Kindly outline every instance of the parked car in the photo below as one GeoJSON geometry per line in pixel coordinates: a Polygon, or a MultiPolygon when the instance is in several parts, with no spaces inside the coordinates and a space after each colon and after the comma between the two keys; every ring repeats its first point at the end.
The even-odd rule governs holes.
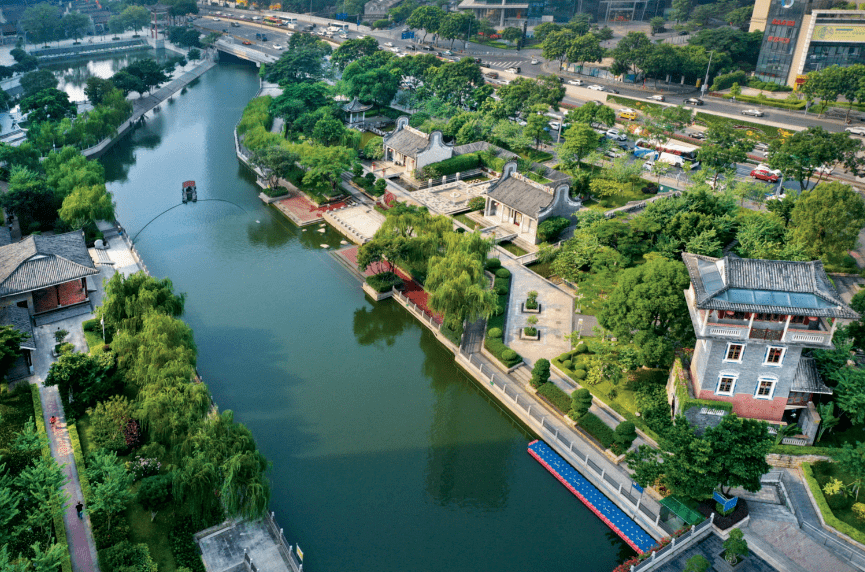
{"type": "Polygon", "coordinates": [[[844,130],[854,135],[861,136],[865,137],[865,127],[858,126],[856,127],[849,127],[844,130]]]}
{"type": "Polygon", "coordinates": [[[499,75],[496,71],[492,71],[485,73],[484,76],[490,79],[496,79],[500,76],[499,75]]]}
{"type": "Polygon", "coordinates": [[[781,176],[781,171],[773,169],[765,165],[761,164],[751,171],[750,176],[756,179],[772,182],[777,182],[781,176]]]}
{"type": "Polygon", "coordinates": [[[283,50],[284,48],[285,47],[279,44],[274,44],[273,47],[273,49],[278,50],[283,50]]]}
{"type": "Polygon", "coordinates": [[[538,59],[534,58],[533,58],[530,63],[533,65],[537,65],[541,62],[538,59]]]}
{"type": "Polygon", "coordinates": [[[389,49],[394,53],[398,53],[400,51],[399,47],[393,47],[389,49]]]}
{"type": "Polygon", "coordinates": [[[702,99],[698,98],[687,98],[689,99],[685,99],[683,103],[687,105],[700,106],[704,105],[705,102],[702,99]]]}
{"type": "Polygon", "coordinates": [[[682,36],[689,35],[689,32],[687,30],[683,30],[679,32],[679,35],[682,36]]]}
{"type": "Polygon", "coordinates": [[[742,110],[741,113],[743,115],[755,117],[760,117],[764,116],[764,112],[760,110],[751,108],[753,109],[750,109],[742,110]]]}
{"type": "Polygon", "coordinates": [[[834,171],[834,167],[829,165],[822,165],[818,167],[817,167],[814,172],[816,174],[828,175],[832,173],[834,171]]]}
{"type": "Polygon", "coordinates": [[[236,22],[231,22],[230,25],[232,27],[240,27],[240,24],[236,22]]]}
{"type": "Polygon", "coordinates": [[[568,80],[567,83],[571,85],[577,86],[581,86],[585,83],[583,81],[579,79],[574,79],[576,80],[568,80]]]}
{"type": "Polygon", "coordinates": [[[695,139],[701,140],[705,140],[706,136],[704,132],[698,131],[689,131],[684,133],[685,136],[695,139]]]}
{"type": "Polygon", "coordinates": [[[252,45],[252,42],[249,40],[243,40],[242,43],[244,45],[252,45]]]}
{"type": "Polygon", "coordinates": [[[557,130],[559,130],[561,126],[560,122],[556,121],[552,121],[550,122],[549,123],[549,127],[553,130],[559,131],[557,130]]]}
{"type": "Polygon", "coordinates": [[[474,58],[474,62],[478,64],[481,64],[482,62],[481,58],[474,58]]]}
{"type": "Polygon", "coordinates": [[[768,144],[761,142],[756,142],[754,146],[754,150],[762,152],[767,152],[769,148],[768,144]]]}
{"type": "Polygon", "coordinates": [[[606,137],[614,140],[621,141],[627,141],[627,135],[623,133],[618,129],[613,128],[609,129],[605,132],[606,137]]]}
{"type": "Polygon", "coordinates": [[[604,153],[607,157],[614,158],[618,158],[623,156],[623,153],[620,152],[613,149],[609,149],[604,153]]]}
{"type": "Polygon", "coordinates": [[[453,51],[447,50],[443,52],[445,56],[451,56],[455,54],[452,52],[453,51]]]}
{"type": "Polygon", "coordinates": [[[786,193],[782,192],[780,194],[770,193],[766,194],[765,197],[766,200],[784,200],[786,197],[786,193]]]}
{"type": "Polygon", "coordinates": [[[590,84],[587,88],[592,90],[601,91],[605,91],[605,89],[603,86],[595,84],[591,85],[590,84]]]}
{"type": "Polygon", "coordinates": [[[634,109],[625,108],[620,110],[619,117],[621,119],[631,121],[635,121],[637,118],[637,113],[634,109]]]}
{"type": "Polygon", "coordinates": [[[516,74],[520,74],[521,72],[521,68],[519,67],[512,67],[505,70],[509,73],[516,74]]]}
{"type": "Polygon", "coordinates": [[[393,42],[386,42],[385,41],[384,46],[388,47],[392,47],[394,46],[393,42]]]}
{"type": "Polygon", "coordinates": [[[653,95],[648,97],[647,99],[655,101],[663,102],[665,101],[665,97],[664,95],[656,94],[658,95],[653,95]]]}

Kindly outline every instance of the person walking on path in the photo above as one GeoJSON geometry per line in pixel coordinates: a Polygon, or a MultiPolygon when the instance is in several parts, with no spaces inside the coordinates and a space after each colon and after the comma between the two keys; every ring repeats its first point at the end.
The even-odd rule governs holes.
{"type": "Polygon", "coordinates": [[[75,506],[78,518],[83,520],[83,511],[84,507],[83,503],[79,500],[77,504],[75,506]]]}

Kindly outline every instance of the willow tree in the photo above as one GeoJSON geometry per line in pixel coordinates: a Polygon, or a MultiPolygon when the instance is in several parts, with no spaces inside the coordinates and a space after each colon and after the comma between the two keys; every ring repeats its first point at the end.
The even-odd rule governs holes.
{"type": "Polygon", "coordinates": [[[139,272],[126,277],[119,273],[115,274],[105,285],[105,296],[102,306],[97,309],[97,316],[105,319],[105,325],[115,331],[125,328],[135,333],[140,329],[144,315],[152,310],[171,316],[177,317],[183,313],[185,298],[185,294],[174,294],[172,282],[168,279],[154,279],[143,272],[139,272]]]}
{"type": "Polygon", "coordinates": [[[479,232],[467,234],[452,233],[445,235],[445,246],[444,255],[433,257],[429,264],[425,286],[429,294],[429,305],[435,311],[444,314],[446,326],[457,330],[462,322],[488,316],[494,311],[498,297],[489,289],[489,285],[484,273],[483,262],[491,246],[491,241],[482,238],[479,232]]]}

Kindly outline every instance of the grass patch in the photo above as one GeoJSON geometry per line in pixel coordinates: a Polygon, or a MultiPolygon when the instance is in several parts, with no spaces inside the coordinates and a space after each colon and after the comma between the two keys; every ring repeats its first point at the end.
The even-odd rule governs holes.
{"type": "Polygon", "coordinates": [[[769,453],[798,456],[803,455],[817,455],[830,457],[834,458],[836,454],[840,452],[841,449],[837,448],[817,446],[776,445],[773,445],[769,453]]]}
{"type": "Polygon", "coordinates": [[[550,262],[545,263],[535,262],[530,264],[526,265],[526,267],[540,276],[549,279],[553,274],[550,262]]]}
{"type": "Polygon", "coordinates": [[[583,298],[575,301],[575,310],[579,309],[581,314],[596,316],[600,312],[607,298],[616,287],[616,283],[611,276],[588,272],[581,274],[581,279],[578,284],[578,289],[583,298]]]}
{"type": "Polygon", "coordinates": [[[529,253],[527,251],[510,241],[506,241],[499,244],[504,249],[512,254],[517,257],[522,256],[529,253]]]}
{"type": "Polygon", "coordinates": [[[468,213],[462,213],[454,216],[453,218],[463,224],[470,229],[474,229],[479,224],[468,217],[468,213]]]}
{"type": "MultiPolygon", "coordinates": [[[[133,501],[125,514],[127,521],[130,526],[130,541],[134,543],[143,543],[147,545],[151,556],[158,565],[159,572],[175,572],[177,568],[171,549],[169,535],[174,519],[174,512],[170,510],[160,511],[152,522],[150,512],[146,510],[138,503],[133,501]]],[[[140,482],[133,487],[136,492],[140,482]]]]}
{"type": "Polygon", "coordinates": [[[543,384],[538,388],[537,393],[545,398],[557,409],[564,415],[571,409],[571,397],[567,394],[551,381],[543,384]]]}
{"type": "Polygon", "coordinates": [[[615,95],[608,95],[607,100],[632,108],[639,111],[646,112],[650,111],[655,112],[660,110],[666,107],[659,104],[615,95]]]}
{"type": "Polygon", "coordinates": [[[730,118],[713,115],[702,112],[697,112],[696,117],[696,123],[707,127],[713,124],[727,124],[731,127],[747,127],[743,130],[750,138],[758,138],[762,137],[762,141],[767,143],[771,140],[781,138],[781,131],[788,132],[777,127],[750,122],[734,118],[730,118]]]}
{"type": "Polygon", "coordinates": [[[95,354],[102,353],[105,343],[102,338],[101,332],[88,331],[84,331],[84,336],[89,349],[89,354],[95,354]]]}
{"type": "Polygon", "coordinates": [[[642,192],[642,188],[646,185],[646,181],[641,180],[630,183],[621,194],[612,196],[599,198],[596,204],[606,210],[623,206],[629,202],[634,201],[641,201],[655,196],[655,194],[647,194],[642,192]]]}
{"type": "MultiPolygon", "coordinates": [[[[484,343],[484,347],[495,356],[498,361],[503,364],[505,368],[510,368],[522,362],[523,358],[515,352],[512,353],[516,356],[512,359],[506,359],[503,355],[505,351],[513,351],[504,344],[503,338],[492,338],[485,336],[484,343]]],[[[505,321],[509,298],[509,294],[498,295],[497,306],[504,310],[498,315],[494,315],[487,320],[487,331],[496,328],[504,331],[505,321]]],[[[510,285],[511,281],[510,277],[506,278],[497,278],[496,282],[503,281],[510,285]]]]}
{"type": "MultiPolygon", "coordinates": [[[[836,463],[822,462],[815,463],[802,463],[803,473],[826,523],[840,532],[849,536],[858,542],[865,543],[865,523],[857,518],[850,507],[831,510],[821,488],[832,478],[837,478],[846,484],[856,480],[853,476],[841,470],[836,463]]],[[[860,501],[865,502],[865,497],[860,497],[860,501]]]]}
{"type": "Polygon", "coordinates": [[[77,418],[75,424],[82,454],[85,458],[94,451],[92,444],[91,433],[91,425],[89,417],[89,414],[83,414],[77,418]]]}
{"type": "Polygon", "coordinates": [[[543,163],[552,159],[553,159],[553,155],[551,153],[534,149],[530,149],[518,155],[530,161],[538,163],[543,163]]]}

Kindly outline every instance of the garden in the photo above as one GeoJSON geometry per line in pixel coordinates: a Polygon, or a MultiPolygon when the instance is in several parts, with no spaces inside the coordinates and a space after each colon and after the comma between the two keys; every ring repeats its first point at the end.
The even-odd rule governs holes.
{"type": "Polygon", "coordinates": [[[487,320],[487,331],[483,346],[507,369],[515,366],[522,362],[523,358],[515,351],[506,346],[503,339],[509,300],[511,274],[509,270],[502,268],[500,260],[495,258],[489,258],[485,264],[485,269],[494,274],[493,289],[497,298],[495,309],[493,313],[487,320]]]}
{"type": "Polygon", "coordinates": [[[803,474],[826,524],[849,536],[858,542],[865,542],[865,495],[860,500],[860,490],[863,478],[862,461],[851,456],[847,456],[834,462],[820,461],[812,463],[803,463],[803,474]]]}

